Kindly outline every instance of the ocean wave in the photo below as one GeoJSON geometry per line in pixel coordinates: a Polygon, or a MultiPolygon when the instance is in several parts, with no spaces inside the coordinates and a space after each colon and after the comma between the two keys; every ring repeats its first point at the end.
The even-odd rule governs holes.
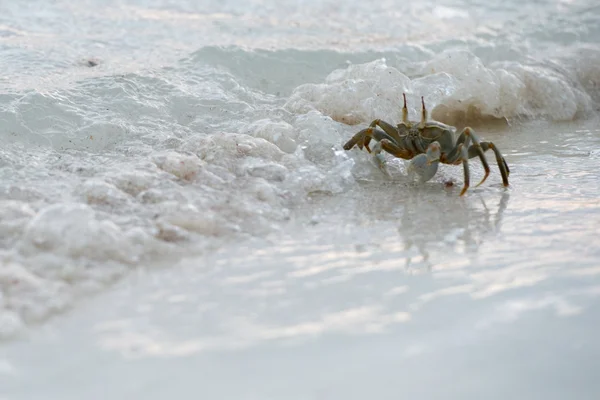
{"type": "Polygon", "coordinates": [[[487,66],[471,52],[462,50],[447,50],[412,68],[412,75],[407,75],[397,68],[390,66],[384,58],[334,71],[325,78],[323,83],[301,85],[294,90],[284,107],[292,112],[301,113],[316,110],[338,121],[350,124],[367,123],[377,118],[399,121],[401,117],[402,94],[407,93],[410,114],[417,119],[420,114],[420,97],[424,96],[433,118],[443,122],[467,124],[471,119],[498,119],[541,118],[557,121],[567,121],[587,116],[596,111],[600,68],[597,63],[591,62],[600,55],[600,50],[587,49],[578,62],[572,62],[571,66],[565,63],[559,68],[552,62],[523,64],[515,61],[495,62],[487,66]]]}

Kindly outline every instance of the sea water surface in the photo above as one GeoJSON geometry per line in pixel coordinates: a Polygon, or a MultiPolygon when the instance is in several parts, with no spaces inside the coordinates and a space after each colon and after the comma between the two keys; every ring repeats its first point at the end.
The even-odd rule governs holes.
{"type": "MultiPolygon", "coordinates": [[[[0,399],[148,398],[340,399],[418,397],[433,399],[497,398],[596,399],[600,394],[597,372],[600,350],[595,333],[599,322],[600,270],[600,7],[593,1],[486,2],[482,1],[281,2],[91,1],[76,3],[61,1],[0,4],[0,399]],[[424,185],[408,181],[405,162],[388,156],[388,176],[382,174],[366,151],[343,151],[342,144],[376,118],[399,122],[402,93],[407,93],[410,117],[418,120],[422,95],[433,118],[461,127],[471,125],[481,138],[499,147],[511,169],[509,188],[504,188],[492,154],[488,155],[492,171],[486,182],[460,198],[462,168],[443,165],[435,178],[424,185]]],[[[473,184],[482,176],[481,164],[472,159],[473,184]]]]}

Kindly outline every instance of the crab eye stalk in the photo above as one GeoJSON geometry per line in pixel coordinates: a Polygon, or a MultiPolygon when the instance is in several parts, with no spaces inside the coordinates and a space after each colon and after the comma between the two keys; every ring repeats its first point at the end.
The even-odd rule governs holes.
{"type": "Polygon", "coordinates": [[[425,97],[421,96],[422,106],[422,112],[420,126],[421,128],[425,127],[426,124],[428,119],[428,115],[426,107],[424,102],[424,98],[425,97]]]}
{"type": "Polygon", "coordinates": [[[408,122],[408,113],[407,104],[406,95],[407,94],[403,93],[403,98],[404,102],[402,110],[402,123],[403,121],[406,125],[408,122]]]}

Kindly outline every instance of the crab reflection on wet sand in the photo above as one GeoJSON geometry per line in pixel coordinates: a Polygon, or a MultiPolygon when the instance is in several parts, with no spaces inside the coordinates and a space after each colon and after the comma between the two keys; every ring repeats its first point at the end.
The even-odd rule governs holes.
{"type": "Polygon", "coordinates": [[[505,213],[509,206],[510,191],[502,191],[485,195],[473,193],[470,201],[465,203],[449,192],[436,190],[434,186],[418,186],[406,191],[409,186],[373,181],[361,181],[358,189],[353,192],[351,205],[346,209],[361,210],[349,213],[356,216],[355,223],[361,226],[380,226],[391,222],[396,227],[386,231],[385,235],[394,239],[387,242],[382,242],[379,235],[361,241],[361,248],[374,249],[374,254],[386,254],[385,259],[393,258],[397,264],[402,264],[405,271],[412,274],[442,270],[451,264],[460,265],[473,265],[485,242],[497,243],[497,236],[504,236],[503,230],[505,213]]]}
{"type": "Polygon", "coordinates": [[[508,192],[503,192],[499,198],[487,199],[479,195],[475,196],[480,200],[464,208],[456,207],[448,207],[438,203],[443,197],[434,202],[428,204],[425,198],[430,199],[426,191],[420,191],[417,195],[408,197],[399,222],[398,232],[403,239],[404,247],[407,252],[413,248],[414,256],[407,255],[405,259],[405,270],[412,270],[415,265],[419,270],[419,264],[423,265],[428,272],[436,267],[444,269],[444,262],[435,257],[431,261],[429,253],[450,252],[466,256],[465,263],[470,262],[466,259],[475,256],[484,242],[500,234],[505,210],[507,209],[510,196],[508,192]],[[420,216],[424,207],[428,216],[436,216],[433,218],[420,216]],[[436,212],[436,207],[443,212],[436,212]]]}
{"type": "Polygon", "coordinates": [[[469,158],[479,157],[486,173],[477,187],[484,182],[490,173],[490,169],[484,154],[489,148],[493,151],[502,177],[503,185],[508,186],[509,167],[499,150],[492,142],[481,142],[470,127],[464,128],[455,140],[455,128],[437,121],[428,120],[428,115],[423,96],[421,99],[422,105],[421,122],[409,121],[405,94],[403,94],[404,104],[402,111],[402,120],[396,127],[380,119],[376,119],[366,128],[357,133],[343,146],[345,150],[350,150],[356,145],[361,151],[363,147],[374,154],[380,168],[385,171],[385,160],[381,154],[382,150],[399,158],[410,160],[409,172],[416,173],[424,183],[436,174],[439,163],[455,165],[462,163],[464,172],[464,184],[460,196],[464,195],[470,185],[469,158]],[[372,151],[369,145],[372,139],[377,141],[372,151]]]}

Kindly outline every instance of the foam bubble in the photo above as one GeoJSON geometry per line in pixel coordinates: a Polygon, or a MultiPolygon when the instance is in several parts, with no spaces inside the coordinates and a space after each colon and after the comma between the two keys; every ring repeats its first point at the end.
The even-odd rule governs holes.
{"type": "Polygon", "coordinates": [[[0,239],[0,245],[3,240],[8,240],[15,237],[22,232],[29,221],[35,214],[34,210],[26,203],[20,201],[7,200],[3,201],[0,201],[0,239]]]}
{"type": "Polygon", "coordinates": [[[127,195],[111,184],[99,179],[91,179],[84,182],[78,189],[85,201],[89,204],[104,204],[114,206],[122,206],[127,203],[129,199],[127,195]]]}
{"type": "Polygon", "coordinates": [[[175,152],[171,152],[164,154],[158,154],[154,156],[153,160],[159,168],[183,180],[192,180],[197,176],[204,163],[196,155],[187,155],[175,152]]]}
{"type": "Polygon", "coordinates": [[[3,306],[0,310],[0,317],[8,326],[3,326],[2,333],[13,336],[25,323],[37,322],[44,319],[50,314],[60,311],[68,307],[70,300],[64,283],[46,280],[38,276],[21,264],[10,262],[1,264],[0,273],[0,285],[3,295],[3,306]]]}
{"type": "Polygon", "coordinates": [[[89,206],[78,203],[69,204],[59,203],[42,209],[29,223],[24,232],[22,246],[29,252],[49,252],[74,258],[83,257],[102,260],[115,260],[126,263],[135,263],[139,257],[138,250],[134,244],[130,242],[122,230],[114,223],[108,220],[98,219],[95,211],[89,206]]]}
{"type": "Polygon", "coordinates": [[[132,196],[136,196],[143,191],[146,190],[155,185],[158,179],[155,174],[148,171],[136,170],[131,171],[128,170],[124,171],[119,171],[114,174],[109,176],[109,178],[116,188],[132,196]]]}
{"type": "Polygon", "coordinates": [[[197,154],[200,159],[209,163],[225,167],[230,171],[235,170],[237,166],[236,159],[247,157],[255,157],[270,160],[277,161],[281,160],[283,153],[277,146],[266,140],[243,134],[226,133],[211,136],[203,135],[198,135],[190,138],[187,142],[183,144],[182,149],[197,154]]]}
{"type": "Polygon", "coordinates": [[[258,138],[264,139],[274,144],[286,153],[293,153],[297,147],[296,139],[297,135],[293,127],[289,124],[285,122],[276,122],[266,119],[253,122],[248,128],[250,134],[258,138]]]}

